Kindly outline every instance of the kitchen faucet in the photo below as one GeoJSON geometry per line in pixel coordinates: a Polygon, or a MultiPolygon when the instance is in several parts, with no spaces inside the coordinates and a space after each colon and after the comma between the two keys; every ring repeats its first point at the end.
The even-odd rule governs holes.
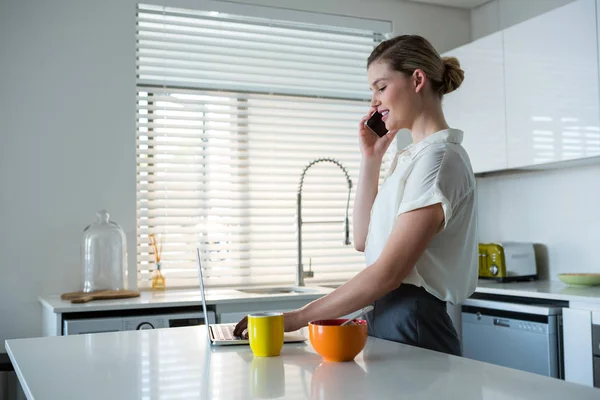
{"type": "Polygon", "coordinates": [[[349,209],[350,193],[351,195],[352,182],[346,169],[336,160],[328,158],[320,158],[309,163],[304,169],[300,177],[300,182],[297,197],[297,220],[298,242],[298,258],[296,276],[296,286],[304,286],[304,277],[313,277],[314,275],[313,271],[304,271],[302,261],[302,224],[303,224],[301,212],[302,192],[305,174],[309,168],[318,163],[323,162],[329,162],[338,166],[344,172],[348,185],[348,194],[345,217],[345,239],[344,244],[349,245],[351,244],[349,236],[349,220],[348,215],[349,209]]]}

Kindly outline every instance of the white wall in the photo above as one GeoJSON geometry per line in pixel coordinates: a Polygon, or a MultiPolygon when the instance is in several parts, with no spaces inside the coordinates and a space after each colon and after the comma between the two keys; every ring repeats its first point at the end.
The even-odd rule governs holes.
{"type": "Polygon", "coordinates": [[[129,241],[129,261],[133,266],[135,259],[135,148],[134,93],[135,65],[134,47],[133,2],[127,5],[115,2],[85,2],[64,0],[59,2],[33,1],[3,1],[0,10],[0,54],[1,60],[0,109],[0,221],[2,232],[0,243],[1,266],[0,289],[0,340],[41,334],[41,311],[37,295],[80,290],[80,241],[83,228],[93,221],[97,209],[106,208],[124,229],[129,241]]]}
{"type": "Polygon", "coordinates": [[[492,0],[472,10],[471,15],[471,36],[472,40],[479,38],[529,19],[560,6],[570,3],[575,0],[492,0]]]}
{"type": "MultiPolygon", "coordinates": [[[[538,255],[540,274],[552,280],[558,280],[557,274],[563,272],[600,272],[600,264],[597,257],[597,249],[600,243],[600,164],[583,167],[573,167],[555,170],[511,174],[477,179],[479,200],[479,220],[480,242],[513,240],[539,243],[542,250],[538,255]]],[[[472,35],[475,39],[505,28],[568,3],[573,0],[494,0],[472,11],[472,35]]]]}
{"type": "MultiPolygon", "coordinates": [[[[80,1],[2,0],[0,6],[0,225],[2,234],[0,242],[0,343],[9,338],[36,336],[41,335],[41,308],[37,300],[38,295],[57,294],[81,289],[80,242],[83,228],[92,221],[97,210],[105,207],[125,231],[128,241],[130,277],[135,282],[136,208],[135,169],[135,0],[80,1]]],[[[470,14],[466,11],[397,1],[327,0],[288,1],[256,0],[245,2],[358,17],[392,20],[397,33],[419,33],[430,39],[440,52],[468,42],[470,14]]],[[[161,4],[197,7],[211,2],[206,0],[160,0],[161,4]]]]}
{"type": "Polygon", "coordinates": [[[600,272],[600,264],[597,251],[600,244],[600,164],[543,171],[533,171],[487,177],[477,179],[478,191],[478,216],[480,238],[481,242],[506,241],[528,241],[539,244],[538,263],[542,277],[558,281],[557,274],[565,272],[600,272]]]}

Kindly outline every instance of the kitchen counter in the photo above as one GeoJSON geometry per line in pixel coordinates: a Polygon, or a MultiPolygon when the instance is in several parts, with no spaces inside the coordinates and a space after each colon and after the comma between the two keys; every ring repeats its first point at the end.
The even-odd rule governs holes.
{"type": "Polygon", "coordinates": [[[146,399],[243,399],[266,398],[305,399],[383,399],[398,398],[423,399],[533,399],[547,400],[556,399],[600,399],[600,390],[564,381],[369,337],[364,349],[352,363],[324,363],[308,342],[300,344],[285,344],[280,357],[254,358],[248,345],[215,348],[208,345],[207,332],[204,326],[191,327],[54,337],[8,340],[6,347],[23,388],[29,400],[82,399],[93,400],[146,399]]]}
{"type": "MultiPolygon", "coordinates": [[[[140,297],[126,299],[94,301],[81,304],[73,304],[68,301],[61,300],[59,295],[40,296],[39,300],[43,307],[45,315],[79,312],[105,311],[194,306],[201,306],[201,301],[199,289],[175,289],[162,292],[142,291],[140,297]]],[[[502,283],[486,280],[479,280],[476,293],[537,298],[554,300],[577,301],[600,304],[600,286],[590,287],[579,287],[566,285],[561,282],[543,280],[526,282],[502,283]]],[[[247,293],[232,289],[209,288],[206,293],[207,297],[207,305],[238,304],[246,301],[255,303],[291,300],[296,300],[309,302],[330,293],[333,289],[329,287],[317,286],[306,286],[301,289],[307,292],[297,293],[260,294],[247,293]]]]}
{"type": "MultiPolygon", "coordinates": [[[[54,313],[64,313],[133,309],[193,306],[201,306],[200,289],[196,289],[176,289],[157,292],[149,291],[141,291],[140,297],[124,299],[95,301],[79,304],[74,304],[69,301],[61,300],[60,295],[40,296],[39,301],[45,309],[54,313]]],[[[206,295],[207,305],[230,304],[248,300],[254,302],[287,300],[291,299],[311,301],[331,292],[331,288],[315,286],[301,288],[306,292],[295,293],[259,294],[247,293],[232,289],[206,288],[206,295]]]]}
{"type": "Polygon", "coordinates": [[[501,283],[493,281],[479,279],[476,291],[478,293],[494,294],[535,298],[571,301],[596,302],[600,303],[600,286],[581,287],[567,285],[559,281],[538,280],[538,281],[521,282],[501,283]]]}
{"type": "MultiPolygon", "coordinates": [[[[176,289],[162,292],[142,291],[140,297],[127,299],[95,301],[82,304],[73,304],[68,301],[61,300],[59,295],[40,296],[39,301],[46,310],[56,313],[61,313],[131,309],[162,307],[197,306],[201,305],[199,289],[176,289]]],[[[476,292],[481,293],[571,301],[600,302],[600,286],[588,287],[579,287],[566,285],[561,282],[544,280],[525,282],[503,283],[486,280],[479,280],[476,292]]],[[[245,293],[234,289],[207,289],[207,304],[210,305],[238,303],[247,300],[255,302],[287,300],[294,299],[310,301],[329,293],[334,289],[321,286],[307,286],[303,288],[308,292],[298,293],[260,294],[245,293]]]]}

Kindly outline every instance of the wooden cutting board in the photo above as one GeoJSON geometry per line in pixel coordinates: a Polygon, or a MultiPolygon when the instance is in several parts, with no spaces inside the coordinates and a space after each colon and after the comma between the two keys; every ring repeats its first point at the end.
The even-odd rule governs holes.
{"type": "Polygon", "coordinates": [[[139,291],[129,290],[100,290],[102,291],[88,292],[73,292],[62,294],[61,297],[62,300],[69,300],[73,303],[85,303],[94,300],[100,300],[117,299],[139,297],[140,293],[139,291]]]}

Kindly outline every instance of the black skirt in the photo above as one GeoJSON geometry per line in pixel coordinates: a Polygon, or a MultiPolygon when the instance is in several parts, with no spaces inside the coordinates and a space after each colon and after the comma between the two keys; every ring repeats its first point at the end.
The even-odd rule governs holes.
{"type": "Polygon", "coordinates": [[[370,336],[420,347],[458,356],[462,355],[461,343],[455,328],[446,310],[446,303],[428,292],[423,288],[408,284],[402,284],[400,287],[382,297],[373,304],[374,308],[366,317],[370,336]]]}

